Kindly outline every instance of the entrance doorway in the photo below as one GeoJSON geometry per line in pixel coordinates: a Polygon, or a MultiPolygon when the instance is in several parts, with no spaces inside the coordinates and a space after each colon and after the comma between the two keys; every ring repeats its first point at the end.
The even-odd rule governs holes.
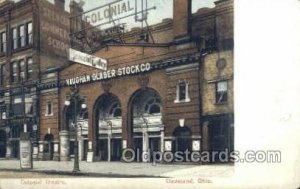
{"type": "MultiPolygon", "coordinates": [[[[231,125],[232,121],[230,116],[228,116],[222,115],[224,116],[215,117],[210,119],[209,124],[209,136],[210,152],[226,152],[227,150],[228,154],[234,150],[233,141],[234,136],[233,135],[233,127],[231,127],[231,125]]],[[[229,158],[226,158],[225,155],[220,157],[218,156],[213,157],[211,154],[211,162],[224,162],[230,161],[229,158]]]]}
{"type": "Polygon", "coordinates": [[[134,145],[135,157],[135,161],[141,162],[142,160],[143,144],[143,139],[140,135],[140,137],[135,137],[134,140],[134,145]]]}
{"type": "Polygon", "coordinates": [[[0,130],[0,158],[4,158],[6,155],[6,141],[7,139],[6,132],[2,130],[0,130]]]}
{"type": "Polygon", "coordinates": [[[111,142],[111,160],[114,161],[119,161],[121,160],[122,152],[122,139],[112,139],[111,142]]]}
{"type": "MultiPolygon", "coordinates": [[[[190,129],[186,126],[182,127],[177,127],[174,131],[173,135],[175,139],[173,142],[173,150],[172,148],[173,153],[179,152],[183,153],[188,150],[190,152],[192,152],[192,133],[190,129]]],[[[183,160],[186,161],[186,159],[183,160]]],[[[190,157],[189,158],[190,160],[190,157]]]]}
{"type": "Polygon", "coordinates": [[[149,143],[150,157],[150,161],[153,162],[153,153],[156,152],[160,152],[160,147],[161,141],[160,137],[157,137],[153,138],[149,138],[149,143]]]}
{"type": "Polygon", "coordinates": [[[53,142],[54,136],[51,134],[46,134],[44,138],[44,145],[45,159],[48,160],[52,160],[53,158],[53,152],[54,146],[53,142]]]}

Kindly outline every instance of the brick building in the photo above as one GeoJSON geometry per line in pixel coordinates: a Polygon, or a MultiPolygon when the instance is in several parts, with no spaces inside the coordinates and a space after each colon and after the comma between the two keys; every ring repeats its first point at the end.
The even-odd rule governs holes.
{"type": "Polygon", "coordinates": [[[50,151],[56,159],[69,160],[74,152],[74,141],[75,133],[73,125],[74,113],[71,106],[66,106],[65,102],[69,100],[70,93],[75,86],[88,108],[81,110],[77,117],[80,128],[78,133],[80,156],[82,160],[86,159],[88,149],[92,150],[94,160],[106,161],[121,160],[122,150],[126,148],[143,151],[183,151],[187,149],[191,151],[233,150],[233,24],[233,0],[216,0],[214,8],[203,8],[191,14],[191,0],[174,0],[174,10],[173,19],[165,19],[160,23],[149,27],[154,41],[141,39],[141,28],[135,28],[124,34],[123,38],[127,43],[120,43],[116,41],[103,45],[92,53],[96,56],[108,60],[108,67],[106,71],[100,71],[84,65],[74,63],[61,69],[46,74],[51,81],[43,80],[44,85],[39,88],[41,92],[40,101],[40,140],[40,153],[45,152],[44,146],[50,143],[55,144],[50,151]]]}
{"type": "Polygon", "coordinates": [[[40,124],[39,115],[39,109],[41,102],[39,96],[43,94],[38,89],[42,79],[47,79],[47,73],[53,69],[68,64],[67,59],[67,50],[70,46],[69,33],[69,13],[64,10],[64,0],[55,0],[53,5],[45,0],[24,0],[16,2],[6,0],[0,2],[0,158],[19,158],[19,144],[20,134],[26,130],[31,133],[31,138],[35,146],[34,152],[37,156],[37,143],[39,140],[40,124]]]}

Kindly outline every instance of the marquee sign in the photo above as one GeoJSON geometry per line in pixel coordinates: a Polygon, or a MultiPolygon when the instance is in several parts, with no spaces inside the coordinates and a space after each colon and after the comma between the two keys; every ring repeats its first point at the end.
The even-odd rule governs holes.
{"type": "Polygon", "coordinates": [[[89,66],[99,69],[104,70],[108,69],[107,68],[107,60],[91,55],[75,50],[71,48],[69,50],[69,60],[74,62],[89,66]]]}
{"type": "Polygon", "coordinates": [[[100,81],[102,80],[114,78],[122,76],[130,75],[147,72],[151,70],[151,64],[149,63],[144,63],[142,64],[135,65],[123,67],[116,69],[112,69],[102,72],[95,73],[88,75],[84,75],[78,76],[71,78],[69,78],[65,80],[68,87],[69,86],[86,83],[100,81]]]}

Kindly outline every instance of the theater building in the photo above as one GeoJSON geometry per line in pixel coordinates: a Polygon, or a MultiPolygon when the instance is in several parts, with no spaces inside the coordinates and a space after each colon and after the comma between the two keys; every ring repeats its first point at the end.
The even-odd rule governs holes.
{"type": "Polygon", "coordinates": [[[191,9],[191,0],[174,0],[174,10],[173,19],[165,19],[160,23],[150,27],[153,40],[140,39],[142,29],[134,28],[124,35],[125,43],[110,42],[104,45],[93,53],[93,55],[107,60],[107,71],[100,70],[73,62],[69,66],[47,73],[49,81],[39,88],[41,92],[40,114],[41,126],[40,139],[40,149],[50,142],[54,144],[52,152],[56,160],[68,160],[74,156],[74,139],[76,133],[79,139],[79,154],[81,160],[86,160],[88,151],[92,151],[94,161],[120,161],[123,149],[132,148],[139,154],[149,149],[150,153],[154,151],[191,151],[233,150],[233,110],[233,1],[229,0],[215,1],[215,8],[203,8],[192,14],[191,9]],[[65,102],[70,99],[70,94],[74,89],[78,90],[83,102],[87,105],[85,109],[81,109],[77,115],[79,130],[75,133],[73,120],[75,115],[72,106],[66,106],[65,102]],[[47,138],[50,134],[52,138],[47,138]]]}
{"type": "Polygon", "coordinates": [[[0,1],[0,158],[19,158],[19,146],[20,134],[26,131],[31,133],[31,139],[33,143],[35,160],[37,157],[37,146],[40,130],[39,109],[41,102],[39,97],[40,93],[38,87],[44,74],[56,67],[60,67],[67,64],[67,51],[70,46],[69,33],[69,13],[64,10],[64,0],[55,0],[53,4],[45,0],[23,0],[16,2],[8,0],[0,1]]]}

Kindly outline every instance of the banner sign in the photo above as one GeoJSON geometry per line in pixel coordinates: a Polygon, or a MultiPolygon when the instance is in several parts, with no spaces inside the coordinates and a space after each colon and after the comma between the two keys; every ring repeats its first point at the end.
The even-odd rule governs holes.
{"type": "Polygon", "coordinates": [[[99,69],[104,70],[108,69],[107,68],[107,60],[91,55],[75,50],[71,48],[69,50],[69,60],[74,62],[89,66],[99,69]]]}
{"type": "Polygon", "coordinates": [[[100,81],[106,79],[110,79],[122,76],[130,75],[147,72],[151,70],[151,64],[149,63],[143,63],[141,64],[123,67],[116,69],[112,69],[102,72],[95,73],[88,75],[77,76],[72,78],[69,78],[65,80],[67,85],[69,86],[74,85],[87,83],[92,82],[100,81]]]}

